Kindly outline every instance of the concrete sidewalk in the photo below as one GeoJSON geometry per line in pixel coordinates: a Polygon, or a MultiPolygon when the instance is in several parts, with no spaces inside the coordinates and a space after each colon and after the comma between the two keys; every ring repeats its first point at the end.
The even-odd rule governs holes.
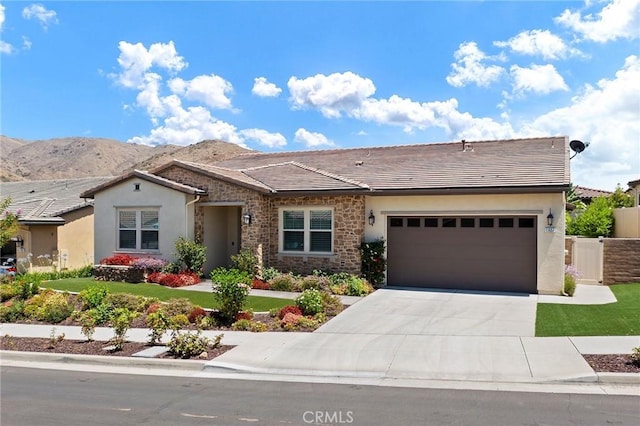
{"type": "MultiPolygon", "coordinates": [[[[630,353],[633,347],[640,346],[640,336],[580,337],[447,336],[351,334],[337,333],[296,333],[276,332],[258,333],[227,331],[205,331],[204,335],[211,337],[224,333],[223,344],[238,346],[219,357],[204,364],[204,372],[255,373],[277,375],[434,380],[479,381],[531,383],[572,381],[579,382],[640,383],[640,374],[596,374],[582,357],[582,353],[630,353]]],[[[0,333],[18,337],[50,337],[52,325],[1,324],[0,333]]],[[[64,333],[67,339],[84,340],[78,326],[55,326],[55,334],[64,333]]],[[[150,331],[146,329],[130,329],[127,335],[129,341],[146,342],[150,331]]],[[[97,328],[94,336],[95,340],[107,340],[114,336],[110,328],[97,328]]],[[[131,363],[134,367],[138,361],[131,359],[131,363]]]]}

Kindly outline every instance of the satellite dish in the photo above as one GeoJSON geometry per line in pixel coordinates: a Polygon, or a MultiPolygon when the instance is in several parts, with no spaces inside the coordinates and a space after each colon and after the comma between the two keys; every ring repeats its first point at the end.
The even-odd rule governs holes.
{"type": "Polygon", "coordinates": [[[570,159],[574,157],[578,154],[582,152],[589,146],[589,142],[583,143],[582,141],[578,140],[573,140],[571,141],[570,141],[569,145],[572,151],[576,152],[575,153],[574,155],[570,157],[570,159]]]}

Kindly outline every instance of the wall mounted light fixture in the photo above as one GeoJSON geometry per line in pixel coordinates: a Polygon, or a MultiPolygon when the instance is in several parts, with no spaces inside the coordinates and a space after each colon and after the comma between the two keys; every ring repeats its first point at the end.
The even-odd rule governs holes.
{"type": "Polygon", "coordinates": [[[251,214],[249,213],[245,213],[243,216],[243,220],[244,224],[249,225],[251,224],[252,218],[251,214]]]}
{"type": "Polygon", "coordinates": [[[549,213],[546,218],[547,218],[547,225],[552,228],[553,224],[554,217],[551,211],[551,209],[549,209],[549,213]]]}
{"type": "Polygon", "coordinates": [[[375,216],[372,209],[371,211],[370,209],[370,213],[368,217],[369,224],[372,226],[375,224],[375,216]]]}

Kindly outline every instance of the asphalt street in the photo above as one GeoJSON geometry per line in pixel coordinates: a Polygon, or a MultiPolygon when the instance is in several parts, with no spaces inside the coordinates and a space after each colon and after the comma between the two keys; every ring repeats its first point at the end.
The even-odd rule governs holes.
{"type": "Polygon", "coordinates": [[[429,389],[310,383],[274,382],[184,377],[163,377],[7,367],[2,367],[1,371],[1,412],[0,422],[3,426],[58,425],[196,425],[301,425],[312,424],[407,425],[637,425],[640,417],[640,400],[635,396],[626,396],[429,389]]]}

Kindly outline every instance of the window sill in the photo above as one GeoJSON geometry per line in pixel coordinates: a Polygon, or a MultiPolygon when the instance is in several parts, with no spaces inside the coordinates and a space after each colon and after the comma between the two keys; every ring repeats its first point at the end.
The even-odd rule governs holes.
{"type": "Polygon", "coordinates": [[[158,250],[125,250],[119,249],[121,250],[116,250],[112,253],[117,254],[127,254],[132,255],[130,254],[143,255],[162,255],[162,253],[158,250]]]}
{"type": "Polygon", "coordinates": [[[291,257],[302,258],[303,261],[307,261],[307,258],[328,258],[330,259],[335,257],[335,253],[324,253],[302,252],[278,252],[278,259],[282,259],[284,257],[291,257]]]}

